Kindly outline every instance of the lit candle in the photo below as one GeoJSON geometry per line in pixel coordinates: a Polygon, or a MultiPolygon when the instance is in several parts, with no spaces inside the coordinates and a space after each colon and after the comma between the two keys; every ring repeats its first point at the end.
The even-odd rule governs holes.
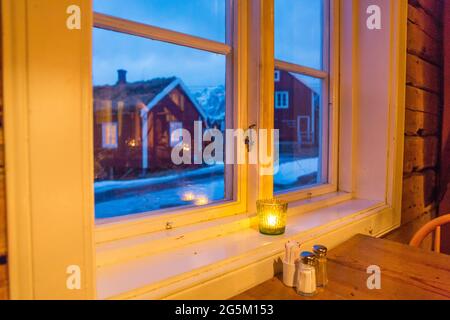
{"type": "Polygon", "coordinates": [[[267,235],[282,235],[285,231],[286,225],[287,211],[288,205],[286,202],[275,200],[259,200],[257,204],[259,227],[260,232],[267,235]]]}
{"type": "Polygon", "coordinates": [[[278,223],[278,218],[275,214],[271,213],[269,213],[268,220],[268,225],[272,227],[276,227],[278,223]]]}

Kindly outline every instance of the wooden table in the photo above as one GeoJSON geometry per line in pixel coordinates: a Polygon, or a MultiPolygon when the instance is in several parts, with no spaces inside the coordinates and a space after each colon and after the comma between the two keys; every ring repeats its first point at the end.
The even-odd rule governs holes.
{"type": "MultiPolygon", "coordinates": [[[[450,299],[450,256],[425,251],[394,242],[358,235],[329,252],[328,256],[329,260],[328,267],[329,284],[324,290],[320,290],[318,295],[308,299],[325,300],[340,300],[344,299],[355,300],[373,300],[385,299],[389,300],[444,299],[450,299]],[[372,265],[378,265],[381,269],[381,290],[369,290],[366,285],[368,280],[367,268],[372,265]]],[[[285,287],[278,276],[234,298],[234,300],[303,300],[307,299],[296,294],[294,289],[285,287]]]]}

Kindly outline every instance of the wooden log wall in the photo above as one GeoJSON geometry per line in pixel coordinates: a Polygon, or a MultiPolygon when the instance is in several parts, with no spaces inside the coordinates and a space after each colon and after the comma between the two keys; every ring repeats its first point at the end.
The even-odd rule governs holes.
{"type": "MultiPolygon", "coordinates": [[[[442,36],[442,0],[410,0],[408,24],[408,58],[406,111],[404,181],[402,227],[386,237],[407,243],[417,229],[431,219],[436,214],[437,202],[438,164],[440,143],[442,100],[442,67],[443,63],[442,50],[443,43],[442,36]]],[[[2,80],[0,71],[0,299],[8,299],[6,229],[4,149],[2,111],[2,80]]],[[[0,42],[0,56],[2,51],[0,42]]]]}
{"type": "MultiPolygon", "coordinates": [[[[444,45],[444,95],[443,114],[442,121],[443,125],[442,130],[441,156],[440,173],[441,179],[439,197],[440,203],[439,207],[440,215],[450,214],[450,1],[446,0],[444,3],[444,19],[443,23],[444,31],[443,39],[444,45]]],[[[450,254],[450,225],[448,225],[443,228],[442,248],[443,252],[450,254]]]]}
{"type": "MultiPolygon", "coordinates": [[[[402,227],[386,237],[401,242],[408,243],[411,238],[420,227],[431,219],[436,216],[438,204],[437,198],[439,179],[439,166],[442,120],[443,86],[443,0],[410,0],[408,14],[408,41],[406,99],[405,146],[402,227]]],[[[431,239],[425,242],[424,247],[430,248],[431,239]]]]}

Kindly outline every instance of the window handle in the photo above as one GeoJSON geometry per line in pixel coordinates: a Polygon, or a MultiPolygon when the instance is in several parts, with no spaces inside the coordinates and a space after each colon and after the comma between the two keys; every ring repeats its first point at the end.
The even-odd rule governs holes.
{"type": "Polygon", "coordinates": [[[249,126],[247,130],[245,139],[245,143],[247,150],[248,154],[251,150],[251,147],[255,144],[254,139],[253,139],[251,130],[253,130],[257,128],[257,125],[255,124],[253,124],[249,126]]]}

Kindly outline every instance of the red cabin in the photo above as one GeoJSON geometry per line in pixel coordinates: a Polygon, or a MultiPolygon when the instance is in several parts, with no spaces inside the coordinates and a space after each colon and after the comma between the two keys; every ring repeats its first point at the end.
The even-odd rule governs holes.
{"type": "MultiPolygon", "coordinates": [[[[203,129],[207,127],[206,116],[197,102],[181,79],[175,78],[157,78],[147,81],[127,83],[125,70],[118,70],[119,78],[117,84],[110,86],[98,86],[94,88],[95,161],[97,179],[134,177],[154,171],[158,171],[174,167],[171,158],[172,148],[179,143],[179,140],[175,141],[173,131],[183,128],[189,131],[193,139],[195,121],[202,121],[203,129]]],[[[195,142],[191,141],[192,147],[195,142]]]]}
{"type": "Polygon", "coordinates": [[[275,70],[275,128],[280,130],[280,141],[292,145],[293,143],[301,147],[318,147],[320,128],[320,95],[302,81],[289,72],[279,70],[275,70]]]}

